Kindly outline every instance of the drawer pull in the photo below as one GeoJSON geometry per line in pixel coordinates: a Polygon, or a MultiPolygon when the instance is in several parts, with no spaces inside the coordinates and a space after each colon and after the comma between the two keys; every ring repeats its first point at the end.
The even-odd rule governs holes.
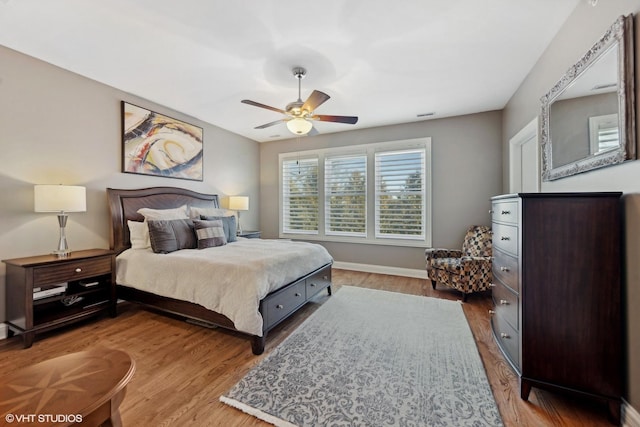
{"type": "Polygon", "coordinates": [[[495,311],[490,309],[489,311],[488,309],[488,311],[490,315],[494,315],[495,313],[495,311]]]}
{"type": "Polygon", "coordinates": [[[316,284],[314,283],[310,283],[310,287],[316,287],[316,284]]]}
{"type": "Polygon", "coordinates": [[[510,303],[506,300],[502,299],[498,302],[502,305],[507,305],[510,303]]]}
{"type": "Polygon", "coordinates": [[[507,210],[502,210],[501,213],[503,215],[510,215],[511,213],[511,211],[507,210]]]}
{"type": "Polygon", "coordinates": [[[275,306],[277,307],[275,308],[279,309],[283,309],[285,307],[281,304],[279,304],[275,306]]]}
{"type": "Polygon", "coordinates": [[[82,272],[82,269],[78,267],[78,268],[75,269],[75,272],[78,273],[82,272]]]}
{"type": "Polygon", "coordinates": [[[326,275],[324,275],[323,278],[324,280],[328,280],[328,276],[326,275]]]}
{"type": "Polygon", "coordinates": [[[506,236],[502,236],[501,239],[503,241],[509,241],[510,239],[510,237],[506,236]]]}
{"type": "Polygon", "coordinates": [[[505,339],[509,339],[510,337],[509,335],[505,333],[502,333],[500,334],[501,338],[505,339]]]}
{"type": "Polygon", "coordinates": [[[500,271],[507,272],[509,271],[509,268],[507,267],[501,266],[500,269],[500,271]]]}
{"type": "Polygon", "coordinates": [[[299,293],[295,293],[295,297],[299,297],[302,295],[299,293]]]}
{"type": "Polygon", "coordinates": [[[495,212],[493,210],[489,210],[489,214],[493,214],[495,212]]]}

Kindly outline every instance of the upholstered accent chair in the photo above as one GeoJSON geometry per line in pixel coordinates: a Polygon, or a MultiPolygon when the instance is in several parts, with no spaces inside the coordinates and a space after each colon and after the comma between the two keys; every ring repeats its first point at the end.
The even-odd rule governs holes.
{"type": "Polygon", "coordinates": [[[426,266],[428,277],[431,281],[433,289],[436,289],[436,282],[462,292],[462,300],[465,302],[469,293],[490,289],[492,281],[492,229],[487,226],[474,225],[467,230],[461,250],[433,248],[425,249],[426,266]]]}

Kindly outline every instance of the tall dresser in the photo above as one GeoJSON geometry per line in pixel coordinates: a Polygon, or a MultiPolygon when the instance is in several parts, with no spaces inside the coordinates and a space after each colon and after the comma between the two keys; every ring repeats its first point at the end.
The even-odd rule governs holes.
{"type": "Polygon", "coordinates": [[[624,389],[624,351],[622,297],[622,224],[621,193],[524,193],[492,197],[493,265],[494,286],[492,292],[494,302],[491,324],[498,345],[520,378],[521,398],[527,400],[532,386],[573,392],[606,401],[613,421],[619,422],[621,400],[624,389]]]}

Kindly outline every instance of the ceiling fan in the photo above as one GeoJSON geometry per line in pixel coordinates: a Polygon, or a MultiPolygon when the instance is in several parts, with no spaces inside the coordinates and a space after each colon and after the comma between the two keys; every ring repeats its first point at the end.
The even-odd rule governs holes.
{"type": "Polygon", "coordinates": [[[312,121],[316,120],[321,121],[354,124],[358,122],[358,117],[353,116],[320,115],[314,114],[314,110],[328,100],[330,96],[318,90],[314,90],[304,103],[301,98],[301,80],[306,76],[306,70],[301,67],[297,67],[292,70],[295,78],[298,79],[298,97],[297,101],[292,102],[287,105],[284,110],[246,99],[240,102],[278,112],[283,114],[287,117],[259,126],[254,129],[263,129],[285,121],[288,129],[293,133],[299,135],[306,135],[312,130],[313,126],[312,121]]]}

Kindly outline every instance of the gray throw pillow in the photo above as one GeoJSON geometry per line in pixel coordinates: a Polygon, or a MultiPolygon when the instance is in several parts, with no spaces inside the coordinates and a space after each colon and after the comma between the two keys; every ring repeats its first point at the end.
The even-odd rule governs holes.
{"type": "Polygon", "coordinates": [[[227,241],[223,225],[223,221],[219,220],[193,220],[196,235],[198,243],[197,244],[198,249],[203,249],[211,247],[215,247],[225,245],[227,241]]]}
{"type": "Polygon", "coordinates": [[[194,225],[192,221],[188,219],[177,219],[173,220],[148,220],[149,235],[153,252],[158,253],[168,253],[183,249],[193,249],[197,247],[197,241],[194,229],[194,225]]]}
{"type": "Polygon", "coordinates": [[[237,241],[236,231],[237,229],[236,220],[236,216],[213,216],[201,215],[201,220],[221,220],[223,224],[224,232],[228,243],[237,241]]]}

